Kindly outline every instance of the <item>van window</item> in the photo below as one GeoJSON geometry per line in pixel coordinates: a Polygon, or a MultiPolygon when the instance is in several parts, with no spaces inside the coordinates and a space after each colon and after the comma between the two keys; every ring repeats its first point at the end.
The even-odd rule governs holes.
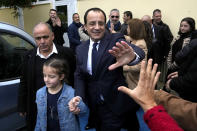
{"type": "Polygon", "coordinates": [[[0,81],[3,81],[7,79],[13,79],[20,76],[22,64],[23,58],[23,56],[26,51],[31,49],[34,48],[31,44],[17,36],[9,34],[4,33],[0,33],[0,69],[0,81]]]}

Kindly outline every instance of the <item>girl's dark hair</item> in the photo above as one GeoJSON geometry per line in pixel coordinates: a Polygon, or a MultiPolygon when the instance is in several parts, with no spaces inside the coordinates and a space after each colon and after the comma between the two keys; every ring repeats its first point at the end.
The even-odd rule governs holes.
{"type": "MultiPolygon", "coordinates": [[[[190,26],[190,32],[196,31],[195,30],[195,20],[194,19],[190,17],[185,17],[187,18],[183,18],[180,23],[180,24],[184,21],[186,21],[190,26]]],[[[178,34],[180,35],[181,34],[180,27],[179,30],[178,34]]]]}
{"type": "Polygon", "coordinates": [[[128,26],[130,29],[130,33],[128,34],[131,38],[135,40],[144,39],[146,38],[146,33],[144,25],[142,20],[135,18],[136,19],[132,19],[128,21],[128,26]]]}
{"type": "Polygon", "coordinates": [[[69,83],[68,82],[69,71],[69,67],[67,61],[59,58],[52,58],[48,60],[42,65],[45,66],[51,67],[55,69],[56,69],[56,73],[60,75],[64,74],[64,78],[63,82],[69,83]]]}

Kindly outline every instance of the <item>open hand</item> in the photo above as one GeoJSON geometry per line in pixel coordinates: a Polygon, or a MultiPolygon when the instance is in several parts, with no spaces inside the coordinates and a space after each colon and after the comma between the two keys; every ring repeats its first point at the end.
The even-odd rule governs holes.
{"type": "Polygon", "coordinates": [[[151,58],[148,62],[148,64],[146,67],[145,61],[142,61],[141,65],[140,76],[139,81],[136,88],[132,90],[127,88],[127,87],[122,86],[118,88],[118,90],[123,92],[127,94],[131,97],[143,108],[145,112],[151,108],[157,105],[154,99],[154,92],[155,86],[159,78],[160,72],[157,72],[156,74],[158,64],[155,64],[152,70],[152,60],[151,58]]]}
{"type": "Polygon", "coordinates": [[[117,62],[111,65],[110,65],[108,69],[111,70],[112,70],[116,68],[127,64],[132,61],[135,57],[135,55],[132,47],[131,47],[124,41],[120,41],[122,42],[118,42],[115,44],[117,45],[111,48],[113,49],[109,50],[109,53],[115,57],[116,57],[116,60],[117,62]]]}

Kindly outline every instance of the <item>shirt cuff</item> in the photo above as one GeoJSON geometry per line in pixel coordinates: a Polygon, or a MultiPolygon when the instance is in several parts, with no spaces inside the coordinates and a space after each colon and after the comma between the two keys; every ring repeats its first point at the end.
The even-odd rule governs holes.
{"type": "Polygon", "coordinates": [[[135,56],[136,56],[134,60],[133,60],[127,65],[132,66],[138,64],[140,62],[140,58],[138,54],[134,52],[135,56]]]}

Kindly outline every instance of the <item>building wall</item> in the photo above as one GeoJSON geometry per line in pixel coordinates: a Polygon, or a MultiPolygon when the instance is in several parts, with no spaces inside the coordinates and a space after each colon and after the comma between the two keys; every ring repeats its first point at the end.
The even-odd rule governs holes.
{"type": "Polygon", "coordinates": [[[8,23],[14,25],[16,25],[17,27],[18,23],[18,17],[14,17],[15,15],[13,14],[14,10],[12,9],[7,8],[4,8],[0,9],[0,21],[3,22],[8,23]]]}
{"type": "Polygon", "coordinates": [[[152,16],[152,11],[157,8],[161,10],[162,11],[163,21],[169,25],[174,36],[177,36],[177,34],[180,22],[182,18],[186,17],[190,17],[194,18],[197,23],[197,17],[196,13],[197,11],[196,4],[197,6],[197,1],[195,0],[191,0],[187,1],[183,0],[78,0],[77,6],[78,12],[80,15],[82,23],[83,21],[83,16],[85,12],[88,8],[97,7],[98,7],[104,10],[108,18],[111,9],[116,8],[120,10],[121,17],[120,19],[122,23],[122,15],[124,11],[128,10],[132,11],[134,19],[135,18],[140,18],[144,15],[148,15],[152,16]]]}
{"type": "Polygon", "coordinates": [[[40,22],[46,22],[49,18],[49,10],[51,9],[51,5],[49,4],[40,4],[42,5],[38,5],[32,6],[34,7],[30,9],[26,8],[23,10],[24,18],[24,27],[25,31],[31,34],[32,34],[32,30],[35,25],[36,24],[40,22]]]}
{"type": "MultiPolygon", "coordinates": [[[[88,8],[94,7],[98,7],[102,9],[106,12],[107,18],[109,15],[109,13],[111,9],[116,8],[120,10],[121,17],[120,19],[122,23],[122,15],[124,11],[128,10],[132,11],[134,18],[140,18],[144,15],[148,15],[152,16],[152,11],[157,8],[161,9],[163,17],[163,21],[168,24],[171,29],[172,32],[176,37],[181,19],[188,16],[193,17],[197,22],[197,16],[195,13],[197,12],[197,8],[195,8],[197,4],[197,0],[191,0],[187,1],[183,0],[133,0],[83,0],[77,0],[77,11],[80,15],[82,23],[83,23],[83,16],[85,12],[88,8]]],[[[43,4],[39,5],[35,5],[33,8],[29,9],[25,9],[23,10],[24,16],[24,30],[31,34],[32,34],[32,30],[34,25],[40,21],[46,21],[49,17],[48,15],[49,9],[53,7],[53,5],[49,4],[43,4]]],[[[4,8],[0,9],[0,21],[6,22],[11,24],[18,25],[18,19],[12,14],[13,10],[8,8],[4,8]]],[[[70,4],[74,5],[71,2],[70,4]]],[[[69,9],[68,12],[69,14],[69,9]]]]}
{"type": "MultiPolygon", "coordinates": [[[[30,34],[32,35],[32,31],[34,26],[39,22],[46,22],[49,18],[49,11],[51,8],[52,7],[51,4],[42,4],[38,5],[35,5],[31,8],[27,8],[23,9],[24,26],[24,30],[30,34]]],[[[14,17],[13,11],[15,10],[7,8],[3,8],[1,9],[0,10],[0,21],[3,22],[9,23],[14,25],[17,26],[18,26],[18,16],[14,17]]]]}

